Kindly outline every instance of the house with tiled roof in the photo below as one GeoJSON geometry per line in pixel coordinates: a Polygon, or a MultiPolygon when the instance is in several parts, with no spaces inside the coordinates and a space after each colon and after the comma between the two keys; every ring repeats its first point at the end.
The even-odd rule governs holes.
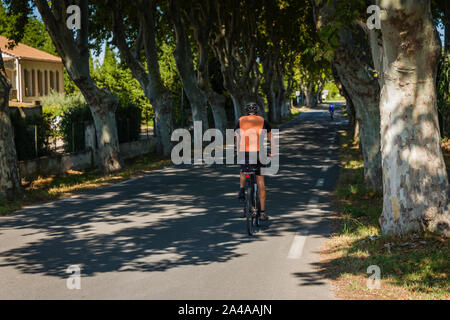
{"type": "Polygon", "coordinates": [[[60,93],[64,93],[64,72],[62,59],[58,57],[45,52],[20,43],[15,46],[11,49],[8,48],[8,39],[0,35],[0,49],[5,65],[6,73],[12,85],[10,93],[10,98],[11,104],[18,103],[34,103],[50,93],[52,90],[60,93]]]}

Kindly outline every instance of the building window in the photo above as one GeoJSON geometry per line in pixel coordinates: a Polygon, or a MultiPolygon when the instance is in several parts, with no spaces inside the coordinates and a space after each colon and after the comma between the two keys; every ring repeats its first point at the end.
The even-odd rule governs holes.
{"type": "Polygon", "coordinates": [[[4,69],[6,70],[6,74],[11,83],[14,83],[13,79],[14,81],[13,74],[15,72],[8,69],[4,69]]]}
{"type": "Polygon", "coordinates": [[[58,92],[60,91],[59,86],[59,71],[56,71],[56,76],[55,74],[56,82],[56,91],[58,92]]]}
{"type": "Polygon", "coordinates": [[[13,91],[15,89],[16,89],[17,84],[16,83],[16,72],[14,71],[12,71],[11,76],[11,82],[13,91]]]}
{"type": "Polygon", "coordinates": [[[31,96],[36,96],[36,91],[35,74],[35,70],[33,69],[31,73],[31,96]]]}
{"type": "Polygon", "coordinates": [[[42,76],[43,76],[41,71],[39,70],[37,71],[38,85],[38,92],[39,96],[43,96],[44,95],[43,93],[42,76]]]}
{"type": "Polygon", "coordinates": [[[31,89],[30,86],[30,82],[29,80],[30,74],[28,70],[24,69],[23,73],[24,75],[24,84],[25,90],[24,95],[29,98],[31,89]]]}
{"type": "Polygon", "coordinates": [[[48,75],[48,74],[47,70],[45,70],[44,75],[45,87],[45,91],[44,95],[48,95],[49,91],[48,75]]]}
{"type": "Polygon", "coordinates": [[[55,72],[51,71],[50,70],[50,75],[52,90],[55,91],[56,91],[56,85],[55,76],[55,72]]]}

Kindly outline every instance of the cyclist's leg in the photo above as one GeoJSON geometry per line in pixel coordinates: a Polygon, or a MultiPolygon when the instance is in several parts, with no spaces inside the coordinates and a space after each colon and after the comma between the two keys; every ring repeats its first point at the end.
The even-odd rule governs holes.
{"type": "Polygon", "coordinates": [[[261,211],[265,211],[266,193],[266,189],[265,185],[264,176],[260,175],[256,175],[256,180],[258,188],[258,195],[260,202],[260,209],[261,211]]]}
{"type": "Polygon", "coordinates": [[[260,201],[260,220],[263,221],[267,221],[269,218],[265,210],[266,194],[266,189],[264,180],[264,176],[258,175],[256,176],[257,182],[256,180],[258,187],[258,194],[260,201]]]}
{"type": "Polygon", "coordinates": [[[240,173],[240,186],[239,197],[238,195],[239,200],[245,200],[245,194],[246,178],[244,172],[243,174],[243,170],[245,170],[246,165],[244,165],[248,163],[249,156],[247,152],[244,155],[244,164],[241,164],[240,173]]]}
{"type": "Polygon", "coordinates": [[[241,170],[240,175],[240,189],[238,197],[239,200],[245,200],[245,192],[246,178],[243,172],[241,170]]]}
{"type": "Polygon", "coordinates": [[[246,180],[245,174],[242,172],[240,172],[240,188],[245,188],[246,180]]]}
{"type": "Polygon", "coordinates": [[[245,164],[241,164],[240,173],[240,189],[245,188],[246,182],[246,178],[244,172],[243,174],[243,170],[245,170],[246,165],[244,165],[249,163],[249,155],[247,151],[244,155],[244,158],[245,164]]]}

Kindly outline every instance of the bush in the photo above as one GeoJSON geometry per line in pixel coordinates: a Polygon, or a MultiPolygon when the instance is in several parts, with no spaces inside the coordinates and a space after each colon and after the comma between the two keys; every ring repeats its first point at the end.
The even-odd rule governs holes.
{"type": "Polygon", "coordinates": [[[62,116],[67,110],[80,107],[87,106],[86,102],[84,98],[80,93],[73,95],[66,95],[62,93],[58,93],[53,91],[48,96],[42,97],[42,104],[44,112],[53,114],[55,116],[62,116]]]}
{"type": "MultiPolygon", "coordinates": [[[[93,120],[90,110],[86,105],[73,108],[67,110],[62,117],[60,128],[62,137],[65,142],[65,148],[66,152],[74,152],[83,151],[85,148],[85,126],[86,122],[92,122],[93,120]]],[[[140,108],[134,105],[130,104],[123,106],[119,106],[116,111],[116,120],[118,133],[119,143],[139,140],[141,131],[142,112],[140,108]]]]}
{"type": "Polygon", "coordinates": [[[34,158],[48,155],[51,153],[50,148],[49,138],[52,134],[51,121],[49,117],[44,114],[40,115],[28,116],[24,118],[17,112],[12,112],[10,117],[14,130],[14,137],[18,160],[29,160],[34,158]],[[37,138],[37,151],[36,148],[36,136],[37,138]]]}
{"type": "MultiPolygon", "coordinates": [[[[42,102],[44,115],[48,118],[50,125],[54,129],[52,135],[58,135],[65,141],[64,148],[66,152],[77,152],[85,150],[85,123],[93,121],[90,110],[83,96],[80,94],[69,96],[63,94],[52,92],[49,96],[45,97],[42,102]]],[[[125,103],[123,100],[116,110],[116,120],[118,133],[119,143],[139,140],[141,132],[142,112],[141,108],[132,102],[125,103]]]]}
{"type": "Polygon", "coordinates": [[[85,122],[92,122],[92,118],[90,110],[86,105],[79,106],[68,109],[63,115],[59,126],[62,138],[65,141],[64,148],[66,152],[77,152],[85,150],[85,122]]]}
{"type": "MultiPolygon", "coordinates": [[[[85,112],[79,110],[88,108],[84,98],[81,93],[79,93],[72,95],[66,95],[52,91],[51,94],[42,98],[43,112],[50,120],[52,129],[52,136],[56,138],[61,138],[65,141],[65,146],[64,148],[66,152],[70,152],[74,150],[72,144],[73,144],[72,135],[72,122],[74,122],[75,138],[75,151],[84,150],[84,124],[79,123],[80,113],[85,112]],[[65,120],[64,125],[62,122],[64,118],[65,120]],[[67,119],[68,117],[72,119],[67,119]]],[[[89,118],[85,115],[80,118],[89,118]]]]}

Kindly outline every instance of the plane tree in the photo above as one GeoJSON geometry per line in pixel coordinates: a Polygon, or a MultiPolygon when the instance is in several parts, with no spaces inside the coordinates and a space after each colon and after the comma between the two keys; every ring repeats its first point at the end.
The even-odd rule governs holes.
{"type": "Polygon", "coordinates": [[[0,200],[3,198],[8,198],[21,190],[20,174],[18,166],[17,155],[14,140],[14,134],[12,125],[9,114],[9,94],[11,86],[5,71],[3,59],[1,56],[1,48],[0,50],[0,200]]]}
{"type": "MultiPolygon", "coordinates": [[[[11,88],[11,84],[6,74],[4,63],[1,52],[3,48],[0,48],[0,200],[11,197],[16,194],[21,192],[21,182],[16,149],[14,139],[14,132],[10,118],[9,103],[9,93],[11,88]]],[[[22,0],[18,0],[13,2],[6,2],[9,7],[8,12],[3,12],[0,24],[4,33],[11,41],[9,45],[12,47],[20,41],[23,35],[28,20],[27,18],[31,11],[27,1],[22,0]]]]}
{"type": "Polygon", "coordinates": [[[335,48],[334,62],[340,81],[352,100],[360,126],[360,139],[363,151],[369,149],[374,154],[380,152],[383,193],[383,211],[379,220],[383,233],[405,233],[409,231],[433,231],[449,236],[448,179],[441,149],[436,102],[436,73],[441,51],[436,29],[436,25],[432,18],[431,1],[410,0],[406,1],[382,0],[375,2],[381,9],[381,29],[368,30],[365,23],[367,18],[362,13],[371,1],[355,1],[351,3],[347,1],[316,2],[319,15],[318,26],[336,35],[338,44],[335,48]],[[379,133],[380,139],[379,146],[364,138],[364,132],[372,122],[373,127],[368,136],[379,133]],[[346,5],[363,6],[352,15],[341,8],[346,5]],[[367,96],[372,97],[373,103],[358,103],[367,96]],[[369,107],[375,113],[365,117],[369,107]],[[379,112],[379,130],[374,126],[378,119],[379,112]]]}
{"type": "Polygon", "coordinates": [[[365,13],[370,1],[358,0],[347,1],[343,0],[326,1],[322,0],[315,0],[316,25],[320,32],[320,37],[325,45],[324,49],[333,53],[332,61],[334,73],[337,77],[337,81],[341,86],[354,111],[355,117],[355,122],[358,126],[360,143],[364,162],[364,180],[366,185],[374,189],[381,189],[382,181],[380,138],[380,113],[379,109],[380,97],[380,87],[373,61],[369,41],[369,31],[365,23],[365,13]]]}
{"type": "Polygon", "coordinates": [[[172,114],[175,97],[173,92],[165,85],[162,79],[157,45],[158,29],[160,25],[158,2],[154,1],[132,0],[125,5],[120,1],[99,1],[95,3],[99,8],[98,12],[102,14],[101,18],[105,25],[112,29],[106,28],[105,34],[112,35],[112,41],[118,49],[122,59],[130,69],[133,75],[137,79],[153,107],[155,118],[155,129],[158,149],[160,153],[166,156],[170,155],[172,147],[171,136],[173,129],[173,119],[172,114]]]}
{"type": "Polygon", "coordinates": [[[185,20],[185,23],[188,23],[192,29],[192,33],[197,49],[197,63],[196,67],[197,75],[197,84],[207,99],[211,108],[214,118],[215,128],[219,130],[224,134],[227,126],[227,118],[225,110],[226,97],[218,90],[211,79],[212,75],[210,68],[210,61],[213,53],[209,43],[212,32],[212,15],[210,11],[213,8],[207,0],[200,0],[183,8],[185,20]]]}
{"type": "Polygon", "coordinates": [[[117,129],[115,114],[118,104],[117,98],[109,91],[103,88],[98,87],[91,77],[90,72],[89,60],[90,56],[89,35],[90,14],[88,0],[79,0],[73,1],[63,0],[59,1],[35,0],[34,2],[39,11],[57,51],[61,58],[70,78],[80,90],[89,106],[95,124],[98,149],[98,154],[100,161],[100,168],[105,172],[110,172],[119,170],[122,166],[121,162],[117,129]],[[70,5],[77,5],[80,9],[80,25],[78,30],[71,30],[67,25],[68,15],[67,10],[70,5]]]}
{"type": "Polygon", "coordinates": [[[262,73],[257,62],[258,28],[257,23],[261,8],[260,3],[255,1],[249,2],[243,2],[238,0],[214,1],[210,0],[207,4],[211,9],[204,11],[211,15],[212,29],[210,37],[210,44],[214,52],[220,63],[224,86],[233,101],[236,122],[243,113],[243,106],[250,101],[257,101],[260,107],[259,114],[266,117],[263,98],[259,92],[260,85],[262,78],[262,73]]]}
{"type": "Polygon", "coordinates": [[[371,41],[374,61],[380,76],[380,85],[381,146],[383,177],[383,211],[379,220],[383,233],[403,233],[414,230],[437,232],[446,236],[450,236],[450,209],[448,199],[448,178],[441,147],[436,100],[436,74],[442,50],[432,15],[431,1],[408,0],[404,1],[382,0],[377,2],[381,9],[381,28],[378,41],[371,41]]]}
{"type": "Polygon", "coordinates": [[[202,127],[204,131],[208,129],[208,122],[206,106],[208,100],[206,95],[199,85],[198,73],[196,71],[189,33],[190,26],[187,23],[184,10],[183,5],[189,9],[192,5],[186,6],[186,2],[175,0],[170,0],[166,9],[175,33],[175,39],[176,45],[173,53],[177,66],[178,71],[183,84],[184,89],[191,106],[193,121],[201,121],[202,127]]]}
{"type": "Polygon", "coordinates": [[[294,81],[295,69],[299,67],[298,59],[307,48],[316,45],[316,33],[314,27],[313,13],[310,1],[272,1],[266,0],[261,2],[262,10],[258,25],[259,41],[257,54],[261,62],[264,77],[262,83],[262,87],[268,100],[269,118],[273,121],[278,121],[287,114],[286,110],[287,101],[291,95],[294,81]]]}

